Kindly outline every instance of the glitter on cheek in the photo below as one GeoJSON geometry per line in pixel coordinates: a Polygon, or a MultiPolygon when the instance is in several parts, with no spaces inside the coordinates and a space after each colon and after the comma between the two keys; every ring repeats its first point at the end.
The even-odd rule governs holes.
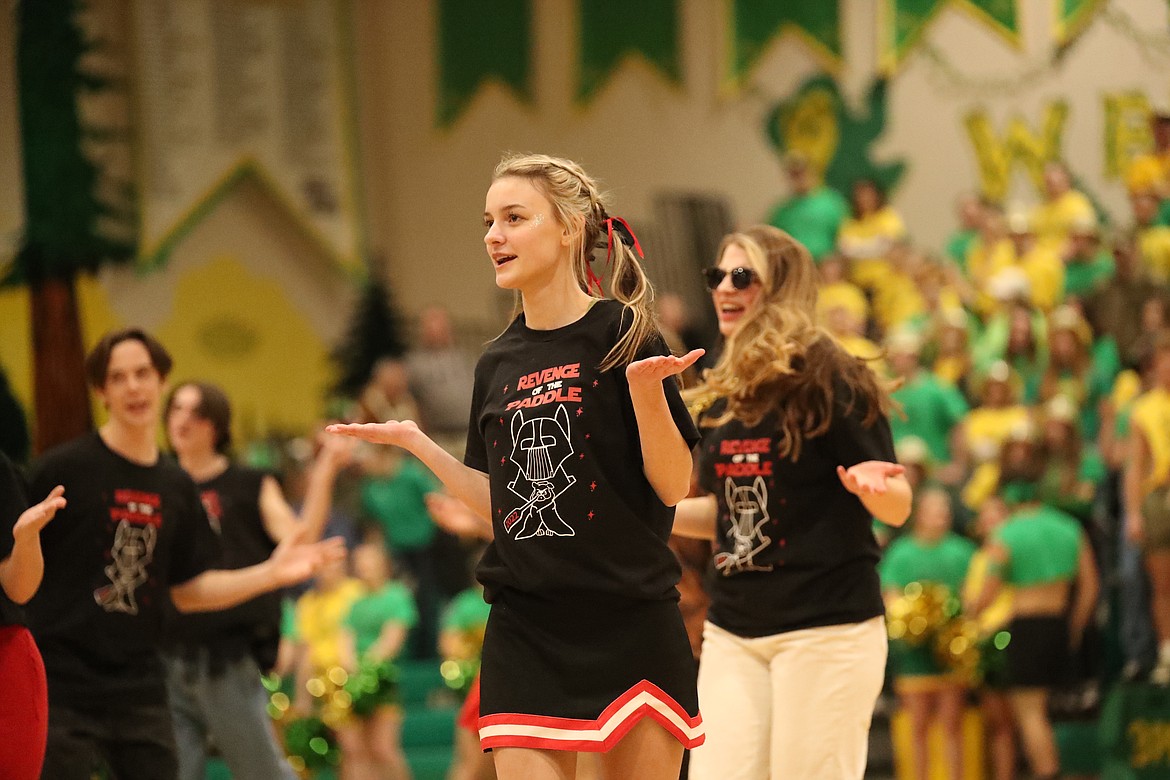
{"type": "Polygon", "coordinates": [[[539,213],[534,216],[533,222],[533,226],[539,226],[543,224],[545,220],[543,213],[539,213]]]}

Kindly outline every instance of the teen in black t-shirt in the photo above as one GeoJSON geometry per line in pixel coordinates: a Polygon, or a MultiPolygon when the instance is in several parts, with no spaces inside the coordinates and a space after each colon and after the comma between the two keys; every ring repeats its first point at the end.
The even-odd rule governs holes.
{"type": "Polygon", "coordinates": [[[492,607],[482,650],[480,746],[492,750],[500,777],[545,777],[574,771],[577,751],[599,751],[607,774],[620,777],[677,778],[683,749],[702,742],[690,649],[677,604],[678,565],[667,545],[674,505],[687,494],[696,432],[680,401],[675,376],[703,354],[699,349],[680,359],[666,355],[649,310],[652,291],[633,249],[640,249],[624,221],[607,217],[595,184],[574,162],[538,155],[505,158],[497,168],[485,203],[485,241],[498,286],[519,291],[523,313],[487,348],[478,365],[464,466],[444,452],[410,421],[331,427],[327,430],[404,447],[423,459],[454,495],[491,523],[494,537],[477,571],[492,607]],[[602,288],[589,263],[594,245],[605,242],[614,301],[600,301],[590,290],[602,288]]]}
{"type": "Polygon", "coordinates": [[[716,543],[710,605],[700,663],[699,689],[708,731],[708,741],[691,755],[690,778],[723,778],[729,765],[749,777],[813,777],[860,778],[864,774],[870,717],[885,674],[886,638],[878,574],[879,549],[871,529],[872,517],[900,526],[910,511],[910,488],[896,463],[886,414],[887,398],[869,367],[846,352],[814,324],[815,270],[807,250],[787,234],[773,227],[754,227],[724,238],[717,266],[706,273],[726,347],[719,361],[689,397],[700,411],[700,484],[710,495],[680,503],[674,532],[716,543]]]}
{"type": "Polygon", "coordinates": [[[40,777],[46,741],[48,706],[45,673],[40,653],[26,627],[21,607],[39,587],[43,571],[39,532],[66,503],[61,486],[55,487],[44,501],[27,508],[23,481],[12,463],[0,451],[0,692],[0,736],[0,767],[10,780],[35,780],[40,777]]]}
{"type": "Polygon", "coordinates": [[[183,612],[221,609],[307,577],[324,561],[340,558],[339,542],[312,545],[282,544],[265,563],[233,572],[210,570],[216,543],[192,480],[175,462],[160,454],[155,440],[163,383],[172,363],[163,346],[141,330],[129,329],[106,334],[86,359],[87,377],[108,410],[109,420],[99,430],[49,451],[35,466],[30,483],[35,495],[64,484],[69,504],[43,533],[44,575],[41,589],[27,606],[28,622],[44,656],[51,702],[44,776],[64,780],[87,780],[96,766],[104,762],[118,779],[174,778],[177,768],[162,665],[156,650],[167,601],[183,612]]]}
{"type": "MultiPolygon", "coordinates": [[[[261,674],[275,664],[279,633],[281,594],[271,591],[223,611],[173,615],[167,626],[166,653],[168,700],[174,721],[181,778],[203,778],[209,736],[234,777],[295,778],[272,729],[261,674]]],[[[195,481],[202,505],[220,542],[215,567],[232,571],[259,564],[270,556],[280,541],[301,530],[307,542],[321,537],[328,517],[335,478],[348,459],[350,441],[328,436],[310,471],[303,509],[300,518],[288,504],[273,475],[235,463],[228,457],[231,447],[231,405],[222,389],[208,382],[185,382],[178,385],[168,399],[165,417],[167,438],[182,467],[195,481]]]]}

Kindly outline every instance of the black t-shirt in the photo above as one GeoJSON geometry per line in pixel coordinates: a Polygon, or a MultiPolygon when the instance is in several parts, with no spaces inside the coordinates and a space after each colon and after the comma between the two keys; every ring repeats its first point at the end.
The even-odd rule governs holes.
{"type": "MultiPolygon", "coordinates": [[[[674,599],[681,568],[667,545],[674,512],[660,501],[644,474],[636,421],[623,366],[602,372],[597,368],[624,331],[622,304],[612,300],[597,302],[581,319],[565,327],[543,331],[528,329],[522,314],[485,351],[477,365],[465,464],[489,475],[494,535],[476,571],[490,602],[504,588],[539,594],[592,592],[632,599],[674,599]]],[[[699,438],[673,378],[663,382],[670,412],[689,447],[699,438]]],[[[659,339],[643,349],[642,356],[667,353],[659,339]]]]}
{"type": "MultiPolygon", "coordinates": [[[[14,544],[13,529],[19,517],[28,507],[23,479],[4,453],[0,451],[0,562],[11,554],[14,544]]],[[[25,625],[25,620],[22,608],[8,597],[0,586],[0,626],[25,625]]]]}
{"type": "MultiPolygon", "coordinates": [[[[260,508],[260,491],[267,472],[233,464],[219,475],[197,485],[202,504],[213,529],[220,537],[220,556],[213,562],[216,569],[235,570],[261,563],[269,557],[276,546],[265,528],[260,508]]],[[[269,592],[241,604],[221,611],[183,614],[175,612],[168,627],[168,644],[208,647],[221,658],[238,658],[253,651],[255,643],[275,639],[279,631],[281,597],[279,592],[269,592]]]]}
{"type": "Polygon", "coordinates": [[[190,477],[165,455],[150,467],[135,463],[112,451],[95,431],[52,450],[36,464],[30,482],[31,495],[47,495],[54,485],[64,484],[67,505],[41,533],[46,570],[40,590],[27,606],[28,621],[44,657],[51,701],[91,703],[118,696],[146,704],[164,700],[163,672],[156,648],[171,586],[182,583],[206,570],[214,558],[217,543],[190,477]]]}
{"type": "Polygon", "coordinates": [[[861,397],[847,412],[854,393],[841,381],[834,391],[834,416],[826,434],[804,439],[798,460],[777,457],[778,427],[775,412],[751,428],[735,420],[717,427],[702,427],[702,420],[717,417],[725,406],[720,401],[700,417],[700,483],[718,502],[714,570],[709,580],[712,600],[707,618],[714,624],[740,636],[759,637],[805,628],[859,622],[885,613],[876,570],[881,552],[872,532],[872,517],[858,498],[843,488],[835,467],[848,467],[867,460],[895,461],[889,424],[883,415],[869,428],[862,424],[867,410],[861,397]]]}

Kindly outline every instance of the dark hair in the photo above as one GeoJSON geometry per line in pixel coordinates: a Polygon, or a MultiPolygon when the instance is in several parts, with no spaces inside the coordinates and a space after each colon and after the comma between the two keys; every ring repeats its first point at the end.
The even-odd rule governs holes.
{"type": "Polygon", "coordinates": [[[217,385],[202,381],[185,381],[174,388],[167,398],[166,414],[169,415],[176,394],[185,387],[193,387],[199,391],[200,399],[194,411],[200,418],[211,423],[215,431],[215,441],[214,446],[217,453],[226,454],[230,451],[232,442],[231,425],[231,409],[230,402],[225,392],[217,385]]]}
{"type": "Polygon", "coordinates": [[[887,204],[887,194],[885,190],[879,182],[871,178],[863,177],[857,179],[852,182],[850,187],[849,202],[851,208],[851,212],[854,218],[860,218],[861,216],[859,203],[857,197],[857,190],[861,187],[867,187],[871,189],[875,192],[877,199],[877,210],[884,208],[887,204]]]}
{"type": "Polygon", "coordinates": [[[98,341],[85,358],[85,372],[87,380],[93,388],[99,389],[105,386],[110,359],[113,349],[124,341],[135,340],[143,344],[150,357],[151,364],[164,380],[169,374],[173,364],[172,358],[163,345],[148,333],[140,328],[131,327],[108,332],[98,341]]]}

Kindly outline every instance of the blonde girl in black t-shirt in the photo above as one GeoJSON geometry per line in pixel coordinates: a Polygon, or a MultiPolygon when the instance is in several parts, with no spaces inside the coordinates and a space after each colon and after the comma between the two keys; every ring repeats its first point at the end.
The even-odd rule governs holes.
{"type": "Polygon", "coordinates": [[[690,776],[696,780],[773,777],[860,778],[864,773],[870,717],[882,685],[887,649],[877,565],[880,553],[871,529],[872,517],[898,527],[909,515],[911,490],[895,460],[886,413],[888,398],[868,365],[844,352],[815,322],[815,271],[808,251],[786,233],[763,225],[724,238],[717,266],[705,272],[725,344],[721,358],[693,394],[703,437],[699,447],[700,484],[710,495],[680,502],[674,532],[715,541],[714,576],[699,673],[699,691],[708,733],[706,743],[691,755],[690,776]]]}
{"type": "Polygon", "coordinates": [[[698,349],[679,359],[669,355],[653,322],[651,286],[638,259],[642,251],[625,221],[609,216],[596,183],[575,162],[541,155],[508,156],[496,168],[484,208],[485,243],[498,287],[519,291],[520,308],[511,325],[487,347],[477,366],[465,465],[452,458],[409,421],[330,426],[330,431],[406,448],[428,465],[451,493],[492,523],[493,538],[476,572],[492,609],[484,638],[479,729],[482,748],[492,749],[500,778],[573,778],[577,751],[598,752],[607,777],[677,778],[683,748],[700,744],[703,736],[689,646],[677,604],[678,563],[667,546],[674,506],[688,493],[695,431],[674,379],[703,353],[698,349]],[[608,276],[611,300],[603,300],[600,275],[608,276]]]}

